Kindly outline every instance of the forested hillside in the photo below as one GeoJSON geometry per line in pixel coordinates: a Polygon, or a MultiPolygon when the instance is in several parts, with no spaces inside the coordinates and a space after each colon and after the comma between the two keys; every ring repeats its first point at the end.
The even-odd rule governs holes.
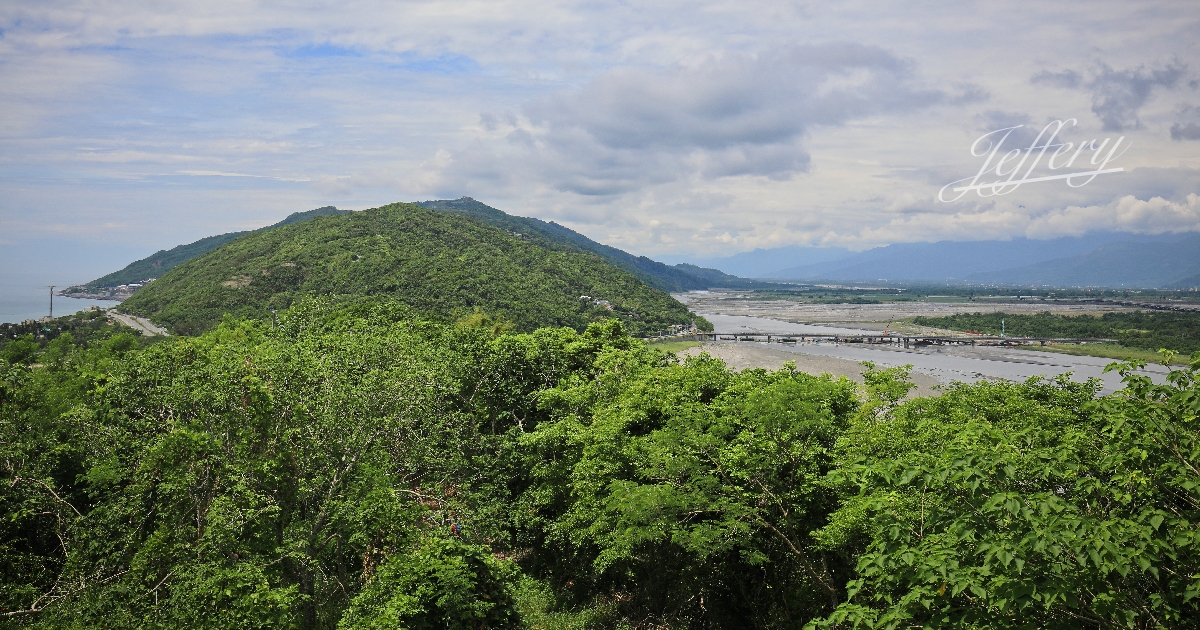
{"type": "Polygon", "coordinates": [[[525,332],[541,326],[567,326],[582,330],[589,322],[616,316],[637,334],[653,334],[676,324],[705,323],[672,298],[590,253],[565,248],[548,249],[509,232],[458,215],[431,211],[412,204],[396,204],[340,216],[324,216],[266,231],[247,234],[172,270],[125,301],[121,309],[148,317],[183,335],[211,329],[225,314],[264,319],[272,317],[268,309],[285,309],[303,295],[387,295],[410,305],[427,316],[454,319],[477,309],[510,321],[525,332]]]}
{"type": "Polygon", "coordinates": [[[1200,383],[1200,357],[1158,386],[1125,365],[1127,390],[1098,399],[1092,385],[1061,380],[957,385],[938,397],[902,401],[909,387],[902,369],[867,370],[865,390],[848,381],[784,370],[734,372],[708,356],[680,361],[626,335],[618,320],[514,334],[471,316],[451,325],[425,320],[397,301],[304,299],[270,323],[231,319],[199,337],[174,338],[151,345],[84,317],[78,339],[53,321],[38,334],[0,344],[0,628],[455,628],[973,628],[1190,628],[1200,616],[1200,383]]]}

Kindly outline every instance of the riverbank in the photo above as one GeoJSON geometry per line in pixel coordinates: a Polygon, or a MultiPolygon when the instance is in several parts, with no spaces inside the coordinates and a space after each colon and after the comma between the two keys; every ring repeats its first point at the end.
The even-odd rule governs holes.
{"type": "MultiPolygon", "coordinates": [[[[786,362],[794,362],[798,371],[814,375],[829,374],[833,376],[844,376],[859,383],[863,382],[862,373],[865,368],[861,362],[847,359],[790,351],[781,346],[773,347],[759,343],[698,343],[693,346],[677,352],[680,357],[697,356],[704,353],[719,359],[735,370],[758,368],[773,370],[781,369],[786,362]]],[[[944,384],[936,378],[923,373],[914,372],[911,376],[916,388],[910,393],[911,397],[936,396],[944,384]]]]}

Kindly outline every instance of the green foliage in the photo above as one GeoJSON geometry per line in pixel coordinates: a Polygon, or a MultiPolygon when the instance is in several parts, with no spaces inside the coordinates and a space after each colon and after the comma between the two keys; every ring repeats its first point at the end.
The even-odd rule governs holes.
{"type": "Polygon", "coordinates": [[[461,328],[477,328],[487,330],[494,336],[498,335],[504,332],[511,331],[515,326],[512,322],[502,317],[495,317],[487,314],[477,308],[474,312],[457,320],[456,327],[461,328]]]}
{"type": "Polygon", "coordinates": [[[845,567],[836,554],[825,554],[814,548],[809,533],[820,525],[836,499],[818,482],[833,465],[828,448],[857,405],[853,384],[786,370],[772,373],[754,369],[735,374],[707,355],[681,363],[662,363],[657,354],[634,349],[602,354],[597,364],[605,370],[594,379],[572,380],[542,396],[557,418],[543,424],[525,440],[536,454],[534,473],[541,485],[528,496],[544,519],[547,544],[575,560],[575,570],[623,598],[625,615],[672,626],[712,625],[733,627],[749,622],[761,627],[778,627],[829,609],[836,602],[845,567]]]}
{"type": "Polygon", "coordinates": [[[1131,348],[1141,348],[1153,351],[1163,348],[1184,353],[1200,352],[1200,312],[1167,312],[1140,311],[1136,312],[1108,313],[1098,316],[1084,315],[1074,316],[1058,315],[1047,312],[1029,315],[993,313],[958,314],[945,317],[916,317],[914,324],[997,335],[1001,333],[1001,318],[1006,332],[1009,336],[1023,336],[1049,338],[1095,338],[1116,339],[1121,345],[1131,348]]]}
{"type": "Polygon", "coordinates": [[[40,348],[39,344],[35,341],[32,334],[27,333],[4,344],[3,349],[0,353],[3,359],[12,364],[27,364],[32,363],[40,348]]]}
{"type": "Polygon", "coordinates": [[[508,564],[493,558],[485,547],[466,544],[456,539],[435,538],[422,541],[415,550],[390,556],[376,571],[353,601],[338,625],[343,630],[409,629],[416,630],[499,628],[516,626],[518,621],[512,593],[515,569],[508,564]]]}
{"type": "Polygon", "coordinates": [[[547,249],[499,229],[456,215],[430,211],[411,204],[397,204],[341,216],[327,216],[243,236],[180,266],[137,292],[120,307],[167,325],[176,333],[193,334],[213,328],[225,314],[268,321],[271,308],[284,309],[304,295],[390,296],[433,318],[453,320],[479,309],[513,322],[519,330],[528,332],[543,326],[566,326],[581,330],[590,323],[617,316],[634,334],[652,333],[692,321],[687,309],[669,296],[589,253],[571,249],[547,249]],[[611,310],[597,301],[608,301],[611,310]]]}
{"type": "Polygon", "coordinates": [[[849,600],[815,627],[889,628],[914,625],[989,628],[1184,627],[1200,614],[1197,577],[1200,564],[1195,532],[1200,520],[1200,477],[1194,467],[1198,455],[1196,370],[1200,368],[1200,355],[1191,370],[1173,371],[1168,385],[1155,385],[1126,366],[1126,391],[1093,401],[1094,385],[1034,379],[1025,384],[984,384],[954,388],[940,398],[912,401],[883,416],[862,418],[838,440],[846,463],[830,479],[843,487],[849,498],[818,537],[829,547],[858,547],[857,577],[848,584],[849,600]]]}
{"type": "MultiPolygon", "coordinates": [[[[124,335],[127,340],[132,335],[141,335],[138,331],[110,320],[102,309],[93,308],[70,315],[47,320],[0,324],[0,356],[7,352],[12,352],[14,357],[28,355],[31,351],[35,353],[45,348],[47,344],[61,335],[71,334],[71,344],[86,348],[98,343],[104,343],[114,336],[124,335]],[[29,342],[36,344],[36,349],[29,346],[29,342]],[[18,345],[13,348],[8,347],[14,343],[18,345]]],[[[135,339],[133,345],[152,342],[152,339],[135,339]]],[[[19,361],[10,358],[10,363],[19,361]]]]}
{"type": "Polygon", "coordinates": [[[44,625],[184,627],[335,627],[353,603],[363,624],[372,617],[366,600],[354,599],[374,575],[388,588],[411,587],[424,616],[495,621],[512,617],[512,605],[499,598],[517,575],[485,557],[486,575],[476,570],[486,541],[506,549],[519,526],[508,507],[521,487],[516,437],[539,422],[535,395],[572,369],[585,371],[601,348],[634,344],[615,321],[580,334],[566,329],[545,329],[530,335],[494,335],[490,329],[438,325],[411,318],[411,309],[397,303],[309,300],[281,316],[278,328],[230,320],[200,338],[178,338],[139,351],[123,350],[119,342],[82,350],[60,336],[65,355],[41,369],[5,364],[0,401],[0,455],[6,479],[0,486],[5,561],[0,606],[17,614],[10,619],[44,625]],[[470,568],[475,589],[451,603],[442,591],[466,585],[457,569],[418,575],[415,567],[433,556],[470,568]],[[452,523],[464,540],[411,553],[415,541],[449,536],[452,523]],[[492,608],[474,606],[475,595],[496,593],[492,608]]]}
{"type": "Polygon", "coordinates": [[[708,355],[682,360],[630,337],[617,318],[593,323],[581,332],[563,326],[516,334],[482,309],[455,323],[431,322],[402,301],[303,297],[276,324],[228,318],[203,335],[153,343],[92,323],[0,348],[0,383],[0,628],[624,628],[969,628],[1192,628],[1200,613],[1200,354],[1159,384],[1125,364],[1125,390],[1097,398],[1098,384],[1057,379],[952,386],[938,397],[910,399],[906,369],[865,367],[863,392],[851,380],[809,376],[793,369],[732,371],[708,355]]]}

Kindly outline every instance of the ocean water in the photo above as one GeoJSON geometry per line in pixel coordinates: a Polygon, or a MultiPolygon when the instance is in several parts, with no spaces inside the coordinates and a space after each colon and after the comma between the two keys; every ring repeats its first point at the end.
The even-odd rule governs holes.
{"type": "MultiPolygon", "coordinates": [[[[0,286],[0,323],[17,323],[29,319],[37,319],[48,315],[50,308],[49,286],[40,286],[29,283],[13,282],[2,282],[0,286]]],[[[56,317],[72,314],[96,306],[106,308],[120,304],[116,301],[71,298],[59,296],[53,296],[53,310],[56,317]]]]}

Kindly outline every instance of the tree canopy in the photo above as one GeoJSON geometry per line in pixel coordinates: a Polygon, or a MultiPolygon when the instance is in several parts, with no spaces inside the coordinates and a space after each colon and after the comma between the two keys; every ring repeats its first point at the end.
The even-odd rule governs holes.
{"type": "Polygon", "coordinates": [[[534,628],[1185,628],[1200,616],[1200,355],[1159,384],[1124,363],[1125,389],[1099,397],[1097,384],[1055,379],[954,385],[936,397],[911,398],[905,369],[865,367],[865,384],[785,369],[733,371],[708,355],[680,361],[633,338],[618,318],[575,328],[507,329],[502,319],[474,312],[455,323],[433,321],[397,300],[301,298],[272,323],[229,317],[201,336],[146,342],[115,327],[0,342],[0,627],[534,628]]]}

